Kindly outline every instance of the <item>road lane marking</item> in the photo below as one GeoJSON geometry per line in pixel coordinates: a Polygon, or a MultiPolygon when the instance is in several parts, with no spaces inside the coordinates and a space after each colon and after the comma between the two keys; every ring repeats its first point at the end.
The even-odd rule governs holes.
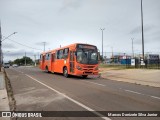
{"type": "Polygon", "coordinates": [[[12,69],[23,74],[24,72],[14,69],[12,69]]]}
{"type": "Polygon", "coordinates": [[[160,99],[160,97],[152,96],[151,97],[153,98],[160,99]]]}
{"type": "Polygon", "coordinates": [[[90,83],[102,86],[107,86],[102,84],[101,84],[89,81],[85,81],[85,82],[89,82],[90,83]]]}
{"type": "Polygon", "coordinates": [[[141,95],[148,96],[153,98],[158,99],[160,100],[160,97],[153,96],[141,93],[134,91],[129,90],[120,88],[121,89],[127,92],[128,92],[141,95]]]}
{"type": "Polygon", "coordinates": [[[83,104],[73,99],[65,94],[64,94],[60,92],[55,89],[54,89],[51,87],[47,85],[42,82],[41,82],[34,78],[29,75],[25,74],[26,76],[39,83],[44,86],[57,93],[63,96],[69,100],[80,106],[85,109],[92,112],[97,115],[101,117],[102,119],[107,120],[112,120],[110,118],[106,117],[102,117],[100,116],[104,116],[103,115],[97,112],[91,108],[90,108],[83,104]]]}

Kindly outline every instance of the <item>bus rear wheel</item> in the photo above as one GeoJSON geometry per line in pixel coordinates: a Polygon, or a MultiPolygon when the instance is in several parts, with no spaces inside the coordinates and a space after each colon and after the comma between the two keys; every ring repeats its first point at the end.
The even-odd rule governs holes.
{"type": "Polygon", "coordinates": [[[45,72],[49,73],[48,66],[46,66],[45,71],[45,72]]]}
{"type": "Polygon", "coordinates": [[[87,78],[88,75],[82,75],[83,78],[87,78]]]}
{"type": "Polygon", "coordinates": [[[68,73],[67,67],[64,67],[63,71],[63,75],[67,78],[69,76],[68,73]]]}

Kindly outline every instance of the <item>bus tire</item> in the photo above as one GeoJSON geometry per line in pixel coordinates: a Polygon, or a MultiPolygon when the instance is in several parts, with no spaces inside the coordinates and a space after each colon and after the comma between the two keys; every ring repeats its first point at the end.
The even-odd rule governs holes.
{"type": "Polygon", "coordinates": [[[67,67],[64,67],[63,71],[63,75],[67,78],[69,76],[68,73],[67,67]]]}
{"type": "Polygon", "coordinates": [[[49,73],[48,68],[48,66],[45,67],[45,72],[49,73]]]}
{"type": "Polygon", "coordinates": [[[82,75],[83,78],[87,78],[88,75],[82,75]]]}

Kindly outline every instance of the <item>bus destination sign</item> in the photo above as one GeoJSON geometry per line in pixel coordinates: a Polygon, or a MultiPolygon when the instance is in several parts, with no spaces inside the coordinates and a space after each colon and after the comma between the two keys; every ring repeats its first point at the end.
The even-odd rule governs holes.
{"type": "Polygon", "coordinates": [[[96,49],[96,47],[94,46],[88,45],[78,44],[77,47],[77,49],[96,49]]]}

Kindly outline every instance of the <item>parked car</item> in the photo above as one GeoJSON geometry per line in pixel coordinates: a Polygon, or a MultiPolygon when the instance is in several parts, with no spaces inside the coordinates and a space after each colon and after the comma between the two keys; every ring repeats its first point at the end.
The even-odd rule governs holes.
{"type": "Polygon", "coordinates": [[[5,68],[9,68],[10,66],[10,64],[8,63],[4,63],[3,66],[5,68]]]}
{"type": "Polygon", "coordinates": [[[12,67],[18,67],[18,65],[17,64],[13,64],[12,67]]]}

